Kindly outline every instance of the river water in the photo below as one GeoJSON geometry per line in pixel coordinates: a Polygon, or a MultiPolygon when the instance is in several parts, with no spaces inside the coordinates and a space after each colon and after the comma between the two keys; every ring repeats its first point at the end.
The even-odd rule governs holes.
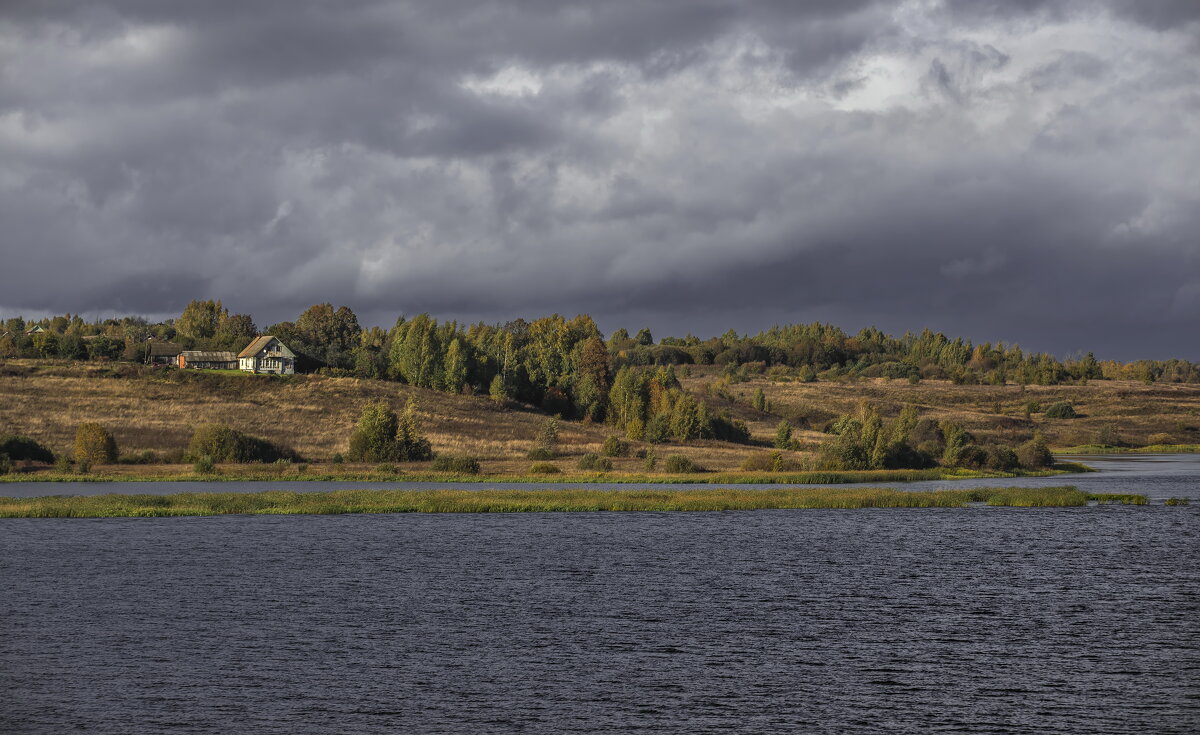
{"type": "MultiPolygon", "coordinates": [[[[1069,460],[1082,462],[1101,471],[1040,478],[1012,478],[973,480],[949,480],[902,483],[869,483],[874,487],[893,487],[901,489],[922,490],[960,487],[1074,485],[1087,492],[1107,493],[1143,493],[1153,502],[1176,496],[1200,502],[1200,455],[1120,455],[1063,457],[1069,460]]],[[[0,484],[0,497],[31,497],[51,495],[94,495],[112,493],[166,494],[188,492],[258,492],[267,490],[318,491],[371,488],[390,489],[462,489],[501,488],[546,489],[555,487],[629,489],[645,486],[616,483],[552,483],[458,482],[431,483],[427,482],[265,481],[220,481],[208,482],[8,482],[0,484]]],[[[655,484],[655,488],[697,489],[706,485],[688,484],[655,484]]],[[[778,485],[737,485],[753,488],[782,487],[778,485]]]]}
{"type": "MultiPolygon", "coordinates": [[[[234,516],[152,519],[9,519],[0,525],[0,731],[26,733],[709,733],[1194,733],[1200,730],[1200,574],[1196,567],[1200,505],[1101,506],[1057,509],[1003,508],[485,515],[234,516]]],[[[1107,475],[1124,478],[1104,487],[1195,499],[1200,473],[1175,477],[1176,460],[1145,464],[1139,457],[1105,472],[1068,478],[1083,488],[1107,475]]]]}

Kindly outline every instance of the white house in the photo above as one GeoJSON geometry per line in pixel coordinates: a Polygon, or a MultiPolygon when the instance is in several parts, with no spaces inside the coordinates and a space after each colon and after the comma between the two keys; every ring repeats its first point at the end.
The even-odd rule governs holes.
{"type": "Polygon", "coordinates": [[[238,360],[240,369],[244,371],[259,373],[293,374],[295,369],[295,354],[286,347],[277,337],[267,335],[255,338],[248,346],[239,353],[238,360]]]}

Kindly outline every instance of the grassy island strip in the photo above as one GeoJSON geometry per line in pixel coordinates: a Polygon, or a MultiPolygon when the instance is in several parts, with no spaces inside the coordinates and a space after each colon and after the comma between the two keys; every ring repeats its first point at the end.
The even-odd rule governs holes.
{"type": "Polygon", "coordinates": [[[785,488],[758,490],[723,488],[675,490],[640,489],[432,490],[354,490],[323,492],[270,491],[255,493],[185,493],[166,495],[53,496],[34,498],[0,498],[0,518],[35,517],[46,518],[151,517],[250,514],[441,513],[588,512],[605,511],[712,511],[774,509],[953,508],[973,503],[1018,507],[1060,507],[1083,506],[1091,502],[1146,505],[1144,494],[1088,494],[1072,486],[1040,488],[989,488],[916,492],[874,488],[785,488]]]}
{"type": "Polygon", "coordinates": [[[1044,477],[1096,471],[1083,464],[1059,461],[1052,469],[1006,472],[957,468],[936,468],[920,470],[875,470],[776,472],[707,472],[680,474],[644,473],[573,472],[553,475],[523,474],[460,474],[440,472],[368,470],[350,471],[312,467],[301,473],[292,467],[260,464],[222,465],[210,473],[194,473],[188,465],[170,469],[152,466],[119,467],[121,471],[94,471],[86,475],[52,471],[32,472],[0,476],[0,484],[8,482],[220,482],[230,481],[313,482],[331,481],[354,482],[403,482],[520,483],[571,484],[594,483],[650,485],[668,484],[726,485],[731,484],[823,485],[948,480],[997,479],[1019,477],[1044,477]]]}

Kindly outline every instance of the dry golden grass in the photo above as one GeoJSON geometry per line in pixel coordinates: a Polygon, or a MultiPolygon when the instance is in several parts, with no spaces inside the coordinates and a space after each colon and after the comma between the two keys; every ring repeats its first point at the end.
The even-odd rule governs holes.
{"type": "MultiPolygon", "coordinates": [[[[1035,431],[1043,432],[1052,446],[1073,446],[1094,443],[1103,426],[1111,426],[1122,441],[1132,444],[1168,443],[1185,444],[1200,442],[1200,384],[1147,384],[1131,381],[1092,381],[1085,385],[1043,386],[1019,386],[955,385],[947,381],[924,381],[915,385],[900,380],[864,379],[852,382],[776,382],[762,375],[748,382],[729,385],[724,390],[736,400],[732,402],[708,394],[709,405],[723,406],[736,405],[740,416],[748,420],[756,437],[769,438],[781,417],[807,428],[793,432],[796,440],[818,442],[825,437],[818,431],[831,418],[854,411],[861,400],[877,405],[884,416],[896,416],[906,404],[917,405],[922,417],[959,422],[981,438],[994,438],[1007,442],[1023,441],[1035,431]],[[1041,404],[1042,411],[1055,402],[1071,402],[1081,417],[1068,420],[1046,419],[1040,412],[1025,418],[1025,405],[1033,400],[1041,404]],[[754,411],[749,405],[757,388],[762,388],[770,404],[769,413],[754,411]],[[1153,442],[1151,435],[1166,434],[1171,442],[1153,442]]],[[[713,384],[721,374],[715,368],[693,368],[693,376],[682,381],[689,390],[708,395],[704,384],[713,384]]]]}
{"type": "MultiPolygon", "coordinates": [[[[411,396],[417,400],[425,431],[437,453],[478,457],[486,473],[525,474],[531,463],[525,456],[547,416],[526,406],[499,407],[484,396],[450,395],[389,382],[304,375],[280,379],[269,376],[149,370],[134,366],[110,367],[12,360],[0,362],[0,433],[28,434],[57,452],[70,451],[78,424],[94,420],[113,432],[123,454],[150,450],[178,462],[195,426],[216,421],[294,449],[309,460],[322,461],[347,450],[349,436],[365,403],[383,398],[399,410],[411,396]]],[[[832,417],[853,410],[861,399],[878,405],[885,415],[895,415],[907,403],[918,405],[923,416],[958,421],[978,435],[1016,443],[1041,430],[1055,447],[1092,443],[1101,427],[1112,424],[1123,440],[1144,445],[1152,434],[1167,434],[1174,443],[1200,443],[1200,386],[1097,381],[1085,386],[962,386],[930,381],[916,385],[879,379],[830,383],[772,382],[764,377],[726,387],[730,401],[704,389],[720,375],[718,368],[693,367],[682,383],[710,405],[748,423],[757,447],[710,441],[654,446],[660,460],[672,454],[684,454],[706,470],[736,471],[747,456],[768,448],[779,420],[786,417],[797,426],[793,436],[807,450],[828,438],[818,430],[832,417]],[[1022,407],[1028,402],[1072,402],[1084,417],[1073,420],[1025,419],[1022,407]],[[749,406],[754,391],[761,386],[772,405],[768,413],[749,406]]],[[[562,421],[557,466],[573,473],[579,456],[598,451],[613,427],[562,421]]],[[[615,472],[642,472],[643,461],[633,456],[613,459],[615,472]]],[[[419,472],[428,462],[405,467],[419,472]]],[[[795,460],[808,452],[787,452],[795,460]]]]}
{"type": "MultiPolygon", "coordinates": [[[[306,458],[320,462],[347,450],[349,437],[364,404],[382,398],[400,410],[411,396],[417,401],[424,431],[437,453],[469,455],[480,459],[487,473],[526,473],[531,463],[525,456],[547,416],[538,410],[515,404],[502,408],[484,396],[454,395],[381,381],[301,375],[280,379],[272,376],[172,371],[127,368],[128,377],[111,377],[111,370],[93,365],[14,360],[0,362],[0,433],[26,434],[58,452],[71,450],[77,425],[92,420],[112,431],[123,455],[148,450],[176,460],[185,448],[196,425],[217,422],[296,450],[306,458]]],[[[579,455],[598,451],[613,427],[563,421],[560,427],[559,466],[572,472],[579,455]]],[[[685,454],[708,469],[737,469],[748,448],[719,442],[697,442],[685,446],[659,445],[657,455],[685,454]]],[[[642,471],[642,459],[631,457],[613,459],[617,471],[642,471]]],[[[418,470],[429,463],[417,463],[406,467],[418,470]]]]}

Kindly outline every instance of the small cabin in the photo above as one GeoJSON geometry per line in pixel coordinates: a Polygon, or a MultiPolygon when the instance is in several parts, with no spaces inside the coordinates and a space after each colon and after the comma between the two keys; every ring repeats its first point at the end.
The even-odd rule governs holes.
{"type": "Polygon", "coordinates": [[[241,370],[256,373],[295,374],[295,354],[282,343],[277,337],[267,335],[258,337],[249,344],[237,357],[241,370]]]}
{"type": "Polygon", "coordinates": [[[224,351],[197,351],[185,350],[178,355],[178,364],[179,368],[202,369],[223,369],[232,370],[237,368],[237,360],[232,352],[224,351]]]}
{"type": "Polygon", "coordinates": [[[177,364],[179,357],[183,350],[182,346],[170,342],[152,341],[148,343],[146,362],[151,365],[172,365],[177,364]]]}

